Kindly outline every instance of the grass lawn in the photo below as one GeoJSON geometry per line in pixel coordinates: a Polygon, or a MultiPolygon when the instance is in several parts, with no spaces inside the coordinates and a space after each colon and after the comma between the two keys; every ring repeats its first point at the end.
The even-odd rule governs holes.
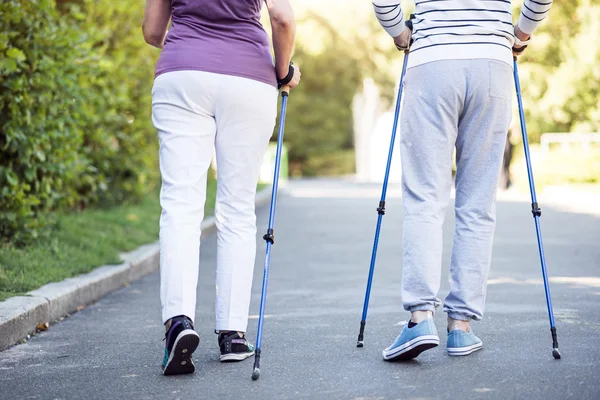
{"type": "MultiPolygon", "coordinates": [[[[5,244],[0,246],[0,301],[12,296],[19,295],[35,289],[47,283],[58,281],[90,271],[99,266],[109,264],[120,264],[119,253],[133,250],[143,244],[158,240],[160,207],[157,193],[152,193],[138,204],[105,209],[91,209],[76,213],[61,214],[57,216],[58,224],[49,237],[41,239],[32,245],[24,248],[16,248],[5,244]]],[[[212,215],[216,191],[216,181],[208,180],[206,215],[212,215]]]]}

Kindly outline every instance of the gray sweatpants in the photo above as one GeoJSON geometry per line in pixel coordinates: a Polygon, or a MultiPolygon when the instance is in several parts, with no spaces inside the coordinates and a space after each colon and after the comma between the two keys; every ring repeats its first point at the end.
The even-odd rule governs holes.
{"type": "Polygon", "coordinates": [[[442,254],[442,227],[445,209],[449,202],[452,180],[452,154],[456,147],[456,197],[455,206],[456,222],[450,270],[450,292],[444,303],[444,309],[451,318],[463,320],[482,319],[495,225],[495,200],[506,137],[510,122],[513,81],[511,66],[503,62],[486,59],[436,61],[411,68],[406,72],[401,121],[401,138],[402,186],[404,213],[402,298],[407,311],[434,310],[442,303],[437,297],[440,285],[442,254]]]}

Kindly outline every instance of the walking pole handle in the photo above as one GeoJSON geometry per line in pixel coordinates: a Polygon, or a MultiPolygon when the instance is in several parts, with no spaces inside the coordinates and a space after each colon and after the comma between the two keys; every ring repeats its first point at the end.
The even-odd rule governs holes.
{"type": "Polygon", "coordinates": [[[281,95],[282,97],[286,97],[289,96],[290,89],[289,85],[287,85],[283,87],[281,91],[281,95]]]}

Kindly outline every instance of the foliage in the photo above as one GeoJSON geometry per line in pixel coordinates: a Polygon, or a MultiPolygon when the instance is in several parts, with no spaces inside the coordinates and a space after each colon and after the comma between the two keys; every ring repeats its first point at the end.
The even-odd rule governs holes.
{"type": "Polygon", "coordinates": [[[72,7],[68,9],[81,23],[81,30],[88,33],[94,46],[92,56],[88,59],[90,68],[96,68],[96,74],[88,74],[79,82],[89,95],[89,101],[83,112],[84,140],[86,153],[98,171],[97,175],[105,184],[100,195],[102,202],[111,204],[138,199],[150,190],[157,179],[157,162],[156,133],[151,122],[151,94],[154,67],[158,50],[152,48],[144,42],[141,32],[141,22],[143,18],[143,7],[136,1],[61,0],[72,7]]]}
{"type": "MultiPolygon", "coordinates": [[[[323,9],[318,7],[307,7],[305,3],[296,3],[298,22],[297,43],[293,59],[303,72],[300,86],[292,92],[288,105],[285,140],[289,149],[290,173],[295,176],[334,175],[354,173],[354,160],[350,161],[348,156],[354,147],[353,136],[352,102],[356,93],[362,89],[363,78],[370,76],[381,86],[393,88],[395,77],[390,76],[380,65],[386,63],[396,51],[374,40],[382,31],[372,14],[366,14],[347,15],[348,8],[340,2],[329,5],[341,13],[333,13],[339,18],[331,19],[315,11],[323,9]],[[344,26],[338,24],[344,16],[356,19],[350,31],[344,30],[344,26]],[[335,165],[338,161],[342,162],[339,166],[335,165]]],[[[383,92],[391,105],[393,90],[383,92]]]]}
{"type": "Polygon", "coordinates": [[[291,93],[288,105],[285,138],[289,151],[289,158],[292,174],[315,175],[322,171],[307,170],[307,164],[311,158],[324,156],[342,149],[352,148],[352,116],[351,103],[360,81],[360,72],[345,53],[332,47],[330,51],[314,55],[301,46],[297,47],[294,58],[298,64],[302,66],[303,76],[302,84],[291,93]]]}
{"type": "Polygon", "coordinates": [[[336,150],[329,153],[312,155],[303,165],[303,172],[305,176],[316,176],[320,175],[329,176],[340,176],[354,173],[355,169],[355,153],[353,149],[346,149],[344,150],[336,150]]]}
{"type": "Polygon", "coordinates": [[[9,0],[0,4],[1,23],[0,28],[0,132],[0,184],[2,188],[0,200],[0,236],[15,237],[19,240],[28,235],[35,236],[44,222],[36,218],[39,211],[62,206],[73,206],[81,197],[79,190],[81,184],[91,179],[91,164],[77,152],[83,143],[83,132],[77,120],[78,109],[82,106],[84,93],[78,84],[79,72],[78,61],[85,55],[81,36],[67,21],[61,20],[50,0],[28,1],[9,0]]]}
{"type": "MultiPolygon", "coordinates": [[[[534,33],[532,42],[523,56],[519,58],[520,74],[528,127],[528,132],[535,142],[543,132],[600,132],[600,47],[595,44],[600,34],[600,0],[567,0],[558,2],[554,2],[546,21],[534,33]]],[[[520,9],[520,5],[515,5],[515,11],[520,9]]]]}
{"type": "Polygon", "coordinates": [[[59,7],[51,0],[8,0],[0,2],[0,92],[0,236],[22,244],[38,236],[48,222],[47,211],[69,208],[82,208],[96,203],[119,202],[136,199],[151,190],[156,177],[156,163],[155,134],[150,121],[152,71],[156,55],[143,41],[140,30],[143,8],[127,2],[80,0],[59,2],[59,7]]]}

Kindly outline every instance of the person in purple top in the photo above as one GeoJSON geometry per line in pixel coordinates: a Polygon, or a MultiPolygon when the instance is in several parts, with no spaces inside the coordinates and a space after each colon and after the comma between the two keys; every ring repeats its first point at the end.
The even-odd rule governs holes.
{"type": "Polygon", "coordinates": [[[165,354],[162,366],[164,375],[191,373],[195,370],[192,355],[200,342],[193,326],[195,314],[201,228],[204,213],[207,173],[214,153],[218,170],[215,216],[217,230],[216,323],[221,361],[241,361],[254,354],[254,346],[245,339],[256,249],[256,221],[254,204],[260,165],[276,122],[278,89],[285,85],[291,90],[299,84],[300,70],[290,63],[295,40],[295,25],[293,12],[289,0],[266,0],[271,23],[275,63],[271,55],[269,38],[259,20],[264,0],[147,0],[143,24],[143,35],[148,44],[163,49],[157,63],[152,94],[152,120],[158,132],[161,177],[160,259],[162,318],[166,328],[165,354]]]}

